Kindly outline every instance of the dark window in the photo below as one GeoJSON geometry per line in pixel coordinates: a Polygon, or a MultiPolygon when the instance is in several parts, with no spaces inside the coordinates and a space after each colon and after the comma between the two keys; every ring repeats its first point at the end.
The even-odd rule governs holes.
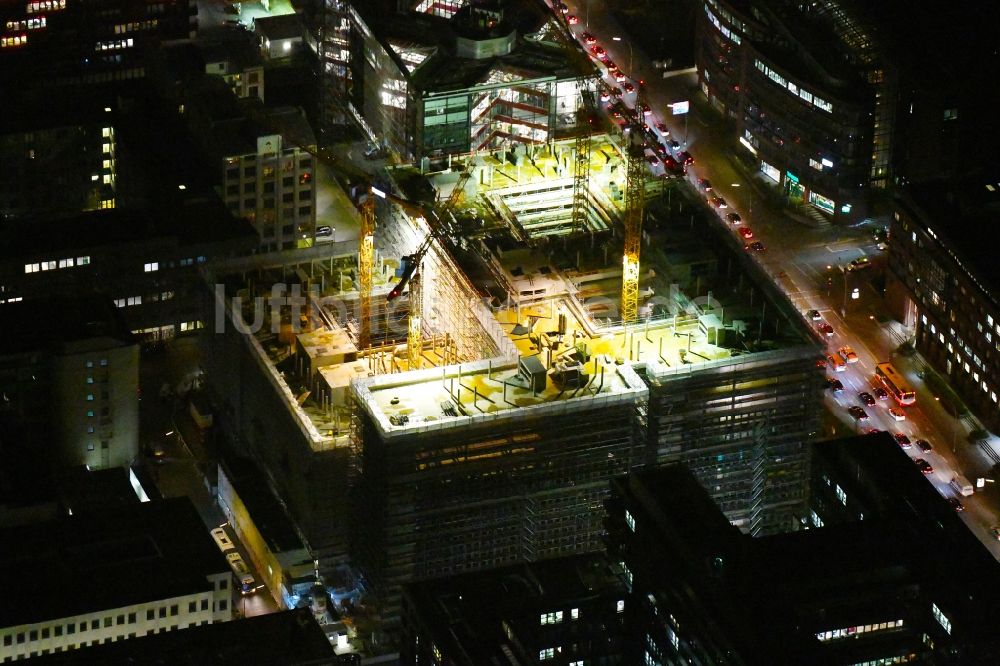
{"type": "Polygon", "coordinates": [[[310,206],[302,206],[298,208],[299,214],[300,215],[309,215],[311,208],[310,206]]]}
{"type": "Polygon", "coordinates": [[[300,201],[305,200],[310,200],[311,196],[311,191],[307,189],[299,190],[298,197],[300,201]]]}
{"type": "Polygon", "coordinates": [[[38,631],[36,630],[31,630],[29,633],[29,641],[37,641],[38,639],[38,631]]]}
{"type": "Polygon", "coordinates": [[[109,616],[104,618],[103,626],[106,628],[112,626],[112,618],[109,616]]]}
{"type": "Polygon", "coordinates": [[[226,189],[226,195],[239,195],[239,186],[234,184],[235,185],[228,185],[226,189]]]}
{"type": "Polygon", "coordinates": [[[227,609],[227,600],[222,599],[224,600],[220,600],[218,606],[219,606],[219,610],[223,611],[227,609]]]}
{"type": "Polygon", "coordinates": [[[282,183],[285,188],[290,188],[292,187],[294,183],[294,179],[291,177],[285,177],[282,179],[282,183]]]}
{"type": "Polygon", "coordinates": [[[149,608],[146,612],[146,620],[153,620],[155,616],[155,611],[149,608]]]}
{"type": "Polygon", "coordinates": [[[292,192],[285,192],[282,196],[282,201],[286,203],[290,203],[294,201],[294,193],[292,192]]]}
{"type": "Polygon", "coordinates": [[[256,189],[254,182],[249,182],[244,184],[243,191],[245,193],[254,193],[256,189]]]}
{"type": "Polygon", "coordinates": [[[4,636],[3,642],[4,646],[8,646],[12,645],[13,639],[13,635],[8,634],[4,636]]]}
{"type": "Polygon", "coordinates": [[[203,611],[208,610],[208,600],[206,599],[202,599],[201,602],[201,610],[203,611]]]}
{"type": "Polygon", "coordinates": [[[116,625],[123,625],[125,622],[125,615],[123,614],[119,614],[116,619],[116,625]]]}
{"type": "Polygon", "coordinates": [[[50,628],[46,627],[41,630],[41,635],[42,639],[46,639],[50,637],[50,628]]]}
{"type": "Polygon", "coordinates": [[[159,615],[158,613],[159,618],[164,618],[166,617],[167,609],[166,607],[162,607],[160,608],[159,609],[159,615]]]}
{"type": "Polygon", "coordinates": [[[197,605],[195,601],[191,601],[190,603],[189,601],[188,612],[191,613],[195,613],[197,609],[197,605]]]}
{"type": "Polygon", "coordinates": [[[174,616],[178,615],[178,606],[177,604],[173,604],[170,608],[170,616],[174,616]]]}
{"type": "Polygon", "coordinates": [[[128,623],[133,625],[136,621],[136,612],[132,612],[128,614],[128,623]]]}
{"type": "Polygon", "coordinates": [[[63,635],[63,625],[58,625],[54,627],[54,634],[57,638],[58,637],[63,635]]]}
{"type": "Polygon", "coordinates": [[[244,177],[256,177],[256,166],[249,166],[244,168],[244,177]]]}
{"type": "Polygon", "coordinates": [[[76,630],[76,624],[74,623],[69,623],[67,626],[67,634],[71,635],[75,634],[76,630]]]}
{"type": "Polygon", "coordinates": [[[224,590],[228,588],[228,579],[224,579],[220,581],[219,588],[220,590],[224,590]]]}
{"type": "Polygon", "coordinates": [[[264,192],[267,193],[273,193],[275,189],[274,184],[273,182],[266,182],[264,185],[264,192]]]}
{"type": "Polygon", "coordinates": [[[79,630],[80,632],[84,632],[88,629],[87,628],[86,622],[81,622],[79,625],[79,630]]]}

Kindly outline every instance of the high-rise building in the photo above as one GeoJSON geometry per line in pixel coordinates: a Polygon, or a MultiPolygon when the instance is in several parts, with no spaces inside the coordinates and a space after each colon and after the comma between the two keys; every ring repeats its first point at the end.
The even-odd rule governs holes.
{"type": "Polygon", "coordinates": [[[635,472],[614,482],[608,506],[608,558],[616,562],[629,591],[624,610],[628,662],[655,665],[682,663],[723,664],[877,664],[910,663],[985,664],[994,659],[997,641],[992,629],[999,612],[1000,570],[995,560],[888,434],[815,444],[811,529],[752,538],[727,521],[695,478],[681,465],[635,472]]]}
{"type": "Polygon", "coordinates": [[[56,520],[0,530],[0,579],[7,592],[29,603],[4,604],[0,612],[0,659],[13,661],[232,619],[233,574],[188,498],[137,503],[112,510],[68,515],[56,520]]]}
{"type": "Polygon", "coordinates": [[[1,413],[5,419],[23,428],[36,447],[45,447],[49,452],[49,462],[59,467],[89,466],[93,468],[128,466],[139,453],[138,406],[139,376],[139,347],[116,308],[107,300],[93,297],[88,299],[63,298],[46,300],[30,299],[1,306],[5,322],[1,358],[0,384],[5,398],[1,413]]]}
{"type": "MultiPolygon", "coordinates": [[[[886,294],[887,302],[898,320],[915,331],[914,344],[926,360],[959,395],[968,407],[992,431],[1000,428],[1000,283],[997,278],[993,245],[983,237],[998,219],[997,206],[1000,202],[1000,173],[991,168],[955,181],[927,181],[907,187],[894,201],[890,233],[886,294]]],[[[932,399],[930,394],[917,399],[932,399]]],[[[961,406],[950,405],[953,412],[961,406]]]]}
{"type": "Polygon", "coordinates": [[[21,84],[90,83],[136,79],[145,76],[145,57],[148,51],[166,42],[193,39],[197,25],[197,6],[193,0],[163,0],[159,2],[136,2],[129,0],[98,0],[86,2],[67,0],[6,0],[0,4],[0,80],[21,84]]]}

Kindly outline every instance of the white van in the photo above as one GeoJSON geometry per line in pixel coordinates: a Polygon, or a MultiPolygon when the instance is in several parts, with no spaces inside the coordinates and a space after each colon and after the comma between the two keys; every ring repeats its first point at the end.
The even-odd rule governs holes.
{"type": "Polygon", "coordinates": [[[951,479],[950,487],[957,493],[962,496],[970,496],[974,494],[974,488],[971,482],[963,476],[957,475],[951,479]]]}

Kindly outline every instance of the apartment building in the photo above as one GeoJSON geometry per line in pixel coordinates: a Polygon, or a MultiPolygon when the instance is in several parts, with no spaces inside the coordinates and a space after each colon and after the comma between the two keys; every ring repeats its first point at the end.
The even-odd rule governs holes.
{"type": "Polygon", "coordinates": [[[25,602],[4,604],[0,613],[0,659],[8,662],[232,619],[233,574],[188,498],[179,498],[111,509],[107,511],[69,515],[56,520],[0,530],[0,579],[8,594],[25,602]]]}

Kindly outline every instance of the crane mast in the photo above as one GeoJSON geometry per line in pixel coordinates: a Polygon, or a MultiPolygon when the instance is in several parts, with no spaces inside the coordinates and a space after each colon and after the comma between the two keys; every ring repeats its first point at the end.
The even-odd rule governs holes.
{"type": "Polygon", "coordinates": [[[642,88],[640,84],[635,105],[637,116],[631,131],[626,134],[625,148],[626,174],[624,222],[624,241],[621,302],[620,308],[623,323],[628,324],[635,322],[638,318],[638,300],[640,269],[640,257],[645,191],[645,175],[646,169],[640,130],[643,99],[642,88]]]}

